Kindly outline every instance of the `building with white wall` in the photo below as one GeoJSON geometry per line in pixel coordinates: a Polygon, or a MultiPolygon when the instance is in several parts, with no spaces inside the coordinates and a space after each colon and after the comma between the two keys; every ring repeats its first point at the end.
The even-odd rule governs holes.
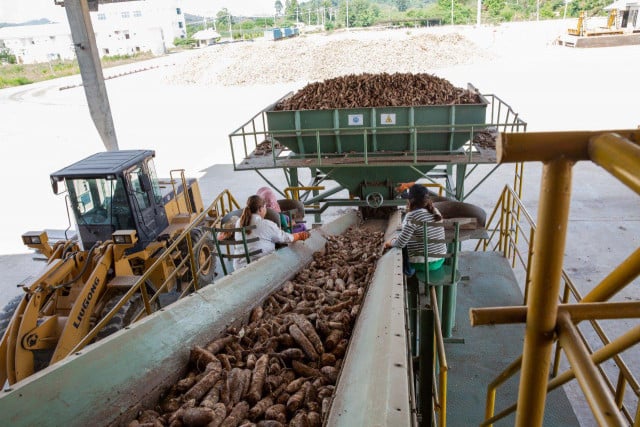
{"type": "Polygon", "coordinates": [[[640,1],[636,0],[618,0],[613,3],[603,8],[606,10],[617,10],[618,16],[618,27],[636,32],[640,31],[640,19],[637,17],[640,13],[640,1]]]}
{"type": "MultiPolygon", "coordinates": [[[[93,27],[100,56],[131,55],[140,52],[150,52],[156,55],[161,55],[174,46],[175,38],[186,38],[186,25],[181,6],[181,0],[137,0],[112,3],[100,4],[98,10],[90,12],[93,27]]],[[[31,63],[70,59],[76,57],[68,23],[64,23],[0,28],[0,47],[8,47],[20,63],[31,63]]]]}
{"type": "Polygon", "coordinates": [[[68,23],[41,25],[8,27],[0,28],[0,48],[8,48],[15,57],[19,63],[32,63],[75,59],[75,53],[68,23]]]}

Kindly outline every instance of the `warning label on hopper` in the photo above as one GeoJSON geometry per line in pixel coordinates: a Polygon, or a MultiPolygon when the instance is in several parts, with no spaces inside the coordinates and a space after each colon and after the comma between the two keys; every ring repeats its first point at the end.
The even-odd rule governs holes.
{"type": "Polygon", "coordinates": [[[396,123],[396,114],[394,113],[382,113],[380,116],[380,124],[383,125],[395,125],[396,123]]]}

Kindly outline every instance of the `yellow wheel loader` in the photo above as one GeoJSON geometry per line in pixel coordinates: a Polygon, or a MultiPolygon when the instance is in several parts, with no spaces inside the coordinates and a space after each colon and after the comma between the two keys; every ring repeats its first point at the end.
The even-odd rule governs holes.
{"type": "Polygon", "coordinates": [[[169,181],[158,180],[153,161],[155,153],[149,150],[122,150],[97,153],[50,175],[54,194],[66,193],[68,207],[73,213],[79,238],[73,238],[50,243],[46,232],[28,232],[21,237],[26,245],[40,252],[46,259],[46,264],[30,283],[23,286],[25,294],[11,301],[0,315],[0,385],[8,381],[12,384],[100,339],[105,337],[178,298],[212,282],[215,274],[216,262],[213,241],[207,227],[211,226],[229,210],[239,206],[226,190],[205,210],[196,179],[185,179],[183,170],[172,171],[169,181]]]}

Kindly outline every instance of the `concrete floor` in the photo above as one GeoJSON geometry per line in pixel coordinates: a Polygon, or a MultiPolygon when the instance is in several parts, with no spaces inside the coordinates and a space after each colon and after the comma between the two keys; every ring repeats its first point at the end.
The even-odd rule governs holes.
{"type": "MultiPolygon", "coordinates": [[[[486,392],[468,393],[469,390],[486,390],[487,385],[494,380],[497,374],[505,369],[520,356],[524,333],[524,324],[492,325],[472,327],[467,320],[469,309],[479,307],[521,305],[523,298],[509,262],[499,254],[494,252],[462,252],[460,259],[461,276],[469,278],[457,284],[456,325],[453,332],[454,339],[445,344],[447,361],[449,366],[448,385],[448,422],[453,426],[464,426],[479,425],[484,419],[486,392]]],[[[544,425],[559,427],[579,426],[563,388],[559,388],[548,396],[544,417],[544,425]]],[[[494,415],[515,403],[518,390],[518,376],[516,375],[504,383],[497,391],[497,398],[494,415]]],[[[513,426],[515,419],[515,413],[493,424],[499,426],[513,426]]]]}
{"type": "MultiPolygon", "coordinates": [[[[154,61],[161,67],[106,81],[121,149],[148,148],[157,150],[156,163],[160,176],[167,176],[170,169],[184,168],[188,175],[199,177],[205,202],[211,201],[222,190],[228,187],[241,204],[264,182],[251,172],[232,172],[228,134],[274,100],[307,83],[299,82],[269,86],[209,87],[165,84],[162,79],[165,69],[185,60],[184,56],[174,55],[154,61]]],[[[68,226],[63,198],[54,196],[49,185],[49,173],[103,148],[89,117],[82,88],[59,90],[80,80],[77,76],[16,88],[0,90],[0,114],[3,124],[0,128],[0,176],[5,184],[3,225],[0,229],[0,307],[21,291],[15,287],[40,267],[21,245],[20,236],[23,232],[48,228],[63,229],[68,226]]],[[[511,105],[529,125],[529,131],[556,130],[635,128],[640,124],[637,113],[637,97],[633,97],[640,61],[640,46],[634,46],[581,50],[549,45],[547,40],[532,39],[516,44],[503,43],[494,47],[503,56],[491,62],[427,71],[448,79],[459,87],[471,82],[484,93],[494,93],[511,105]]],[[[580,162],[575,167],[565,268],[584,294],[596,284],[618,263],[640,245],[640,198],[595,165],[580,162]]],[[[491,211],[504,184],[512,184],[512,166],[506,165],[490,176],[467,201],[491,211]]],[[[531,214],[536,217],[541,165],[531,164],[525,168],[524,203],[531,214]]],[[[582,416],[584,403],[576,384],[566,387],[582,426],[594,425],[589,415],[582,416]]],[[[614,300],[638,300],[640,280],[636,281],[614,300]]],[[[638,322],[625,321],[606,325],[613,337],[638,322]]],[[[634,374],[640,376],[640,353],[636,351],[629,352],[634,374]]],[[[467,189],[484,177],[489,168],[481,168],[468,179],[467,189]]],[[[268,175],[276,185],[285,186],[284,178],[275,172],[268,175]]],[[[500,28],[508,38],[509,26],[500,28]]]]}

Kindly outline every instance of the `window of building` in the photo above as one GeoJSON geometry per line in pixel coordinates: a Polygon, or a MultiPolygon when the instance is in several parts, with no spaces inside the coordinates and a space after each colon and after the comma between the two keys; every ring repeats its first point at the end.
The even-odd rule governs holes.
{"type": "Polygon", "coordinates": [[[121,13],[121,17],[126,19],[130,17],[130,12],[126,11],[122,12],[121,13]]]}
{"type": "Polygon", "coordinates": [[[140,10],[136,10],[133,12],[133,16],[136,17],[140,17],[142,16],[142,12],[140,10]]]}
{"type": "Polygon", "coordinates": [[[97,17],[99,21],[100,20],[106,20],[106,15],[103,13],[98,13],[97,17]]]}
{"type": "Polygon", "coordinates": [[[110,54],[109,53],[109,49],[108,48],[104,48],[103,50],[103,54],[106,55],[110,54]]]}
{"type": "Polygon", "coordinates": [[[178,23],[178,27],[181,28],[183,28],[183,24],[180,20],[178,23]]]}
{"type": "Polygon", "coordinates": [[[181,14],[181,8],[176,8],[176,12],[178,16],[179,15],[181,14]]]}
{"type": "Polygon", "coordinates": [[[129,32],[124,32],[124,35],[125,39],[130,39],[130,35],[129,32]]]}

